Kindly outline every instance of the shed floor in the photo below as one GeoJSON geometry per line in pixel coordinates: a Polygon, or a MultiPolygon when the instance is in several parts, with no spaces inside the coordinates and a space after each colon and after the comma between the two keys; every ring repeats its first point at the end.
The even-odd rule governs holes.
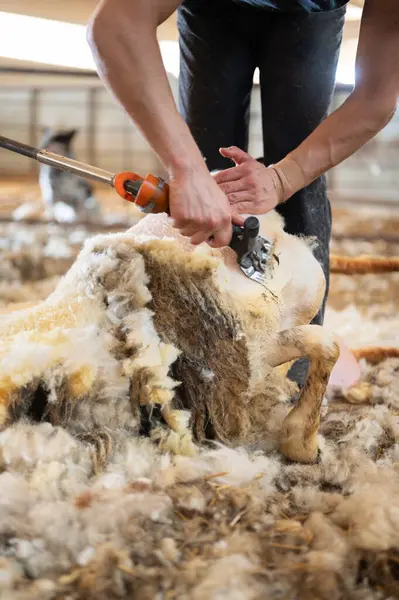
{"type": "MultiPolygon", "coordinates": [[[[94,470],[92,448],[59,427],[21,422],[0,432],[0,597],[9,600],[110,600],[128,598],[135,600],[252,600],[381,600],[399,597],[399,360],[389,359],[372,368],[364,364],[361,383],[351,390],[336,390],[325,407],[320,432],[320,458],[316,465],[290,464],[277,453],[265,454],[249,448],[210,448],[193,458],[161,456],[148,441],[116,433],[109,463],[100,473],[94,470]]],[[[47,297],[75,257],[84,239],[95,232],[84,228],[2,222],[0,226],[0,311],[47,297]]],[[[399,274],[356,276],[332,275],[326,324],[353,346],[384,344],[398,345],[399,274]]],[[[399,255],[399,242],[353,240],[358,235],[395,236],[399,230],[399,215],[390,210],[337,206],[333,206],[334,226],[333,252],[345,254],[399,255]]],[[[0,184],[0,217],[6,217],[20,201],[37,198],[37,189],[26,182],[9,181],[0,184]]],[[[104,190],[100,195],[104,210],[132,215],[130,206],[104,190]]]]}

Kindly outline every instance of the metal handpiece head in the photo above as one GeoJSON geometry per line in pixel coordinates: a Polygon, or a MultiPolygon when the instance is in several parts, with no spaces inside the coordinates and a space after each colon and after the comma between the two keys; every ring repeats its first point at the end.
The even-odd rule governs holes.
{"type": "Polygon", "coordinates": [[[230,243],[230,247],[237,253],[237,261],[242,271],[248,278],[261,284],[265,281],[267,265],[271,255],[272,243],[259,235],[259,220],[255,217],[248,217],[245,222],[243,227],[233,226],[233,237],[230,243]]]}

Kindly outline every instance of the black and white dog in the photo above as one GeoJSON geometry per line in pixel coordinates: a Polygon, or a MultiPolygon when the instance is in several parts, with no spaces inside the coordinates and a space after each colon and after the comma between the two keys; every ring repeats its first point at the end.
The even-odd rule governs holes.
{"type": "MultiPolygon", "coordinates": [[[[93,196],[93,187],[89,182],[75,175],[41,164],[40,169],[39,182],[45,207],[46,218],[62,222],[85,221],[96,221],[100,220],[101,213],[99,205],[93,196]]],[[[72,141],[77,132],[76,129],[65,131],[54,132],[50,129],[46,129],[40,144],[41,148],[70,158],[75,158],[72,148],[72,141]]]]}

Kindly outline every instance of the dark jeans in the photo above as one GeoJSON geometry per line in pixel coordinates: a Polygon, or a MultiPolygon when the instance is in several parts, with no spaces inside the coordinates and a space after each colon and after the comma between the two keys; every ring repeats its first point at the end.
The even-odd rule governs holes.
{"type": "MultiPolygon", "coordinates": [[[[250,100],[254,69],[259,66],[262,110],[264,159],[265,165],[277,162],[301,143],[317,126],[327,114],[332,96],[345,16],[345,7],[330,11],[313,13],[299,12],[285,13],[260,9],[230,0],[184,0],[178,11],[181,62],[180,79],[180,110],[211,170],[228,168],[232,163],[219,154],[218,147],[235,145],[247,151],[250,100]]],[[[322,177],[300,191],[277,209],[285,219],[287,233],[318,237],[318,247],[315,254],[323,268],[327,283],[327,291],[321,310],[312,322],[322,325],[329,282],[329,246],[331,231],[331,210],[326,191],[326,178],[322,177]]],[[[293,377],[300,383],[308,370],[297,366],[304,374],[293,377]]]]}

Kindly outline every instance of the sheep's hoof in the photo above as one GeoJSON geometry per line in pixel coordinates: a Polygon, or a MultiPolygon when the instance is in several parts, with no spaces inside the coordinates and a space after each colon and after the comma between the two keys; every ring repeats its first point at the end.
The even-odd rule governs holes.
{"type": "Polygon", "coordinates": [[[317,432],[308,437],[306,440],[296,426],[295,429],[287,425],[283,425],[283,430],[281,435],[279,444],[280,450],[285,457],[295,462],[306,463],[316,463],[318,458],[318,451],[317,432]]]}

